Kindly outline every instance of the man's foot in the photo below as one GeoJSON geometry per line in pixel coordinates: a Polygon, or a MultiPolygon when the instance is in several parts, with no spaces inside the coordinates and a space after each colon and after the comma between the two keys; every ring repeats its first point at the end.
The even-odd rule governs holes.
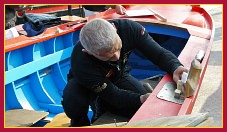
{"type": "Polygon", "coordinates": [[[79,119],[71,119],[70,124],[69,128],[70,127],[77,127],[86,126],[90,126],[90,121],[87,116],[85,116],[79,119]]]}

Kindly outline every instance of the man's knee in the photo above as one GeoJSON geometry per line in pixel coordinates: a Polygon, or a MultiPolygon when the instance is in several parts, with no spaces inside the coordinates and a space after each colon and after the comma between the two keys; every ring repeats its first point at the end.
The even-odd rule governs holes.
{"type": "Polygon", "coordinates": [[[89,95],[90,97],[89,91],[85,88],[81,86],[77,83],[75,79],[71,79],[67,82],[66,86],[63,91],[63,102],[67,105],[73,106],[76,105],[77,107],[80,106],[84,106],[89,105],[89,95]]]}

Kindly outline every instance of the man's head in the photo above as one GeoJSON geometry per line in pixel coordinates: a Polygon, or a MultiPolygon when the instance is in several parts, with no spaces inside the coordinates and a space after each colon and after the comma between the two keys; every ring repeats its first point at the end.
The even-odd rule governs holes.
{"type": "Polygon", "coordinates": [[[81,30],[80,35],[80,41],[84,48],[85,48],[83,51],[88,53],[89,54],[94,56],[99,59],[103,61],[116,61],[119,59],[120,55],[120,50],[122,46],[122,44],[121,40],[116,31],[116,29],[114,26],[114,25],[103,19],[96,18],[87,23],[81,30]]]}

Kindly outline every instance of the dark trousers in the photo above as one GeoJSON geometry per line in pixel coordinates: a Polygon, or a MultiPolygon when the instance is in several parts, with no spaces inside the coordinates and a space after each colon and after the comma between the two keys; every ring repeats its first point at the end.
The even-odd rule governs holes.
{"type": "MultiPolygon", "coordinates": [[[[89,106],[91,104],[91,100],[95,98],[92,97],[94,97],[93,93],[87,89],[80,86],[77,84],[75,79],[71,78],[68,82],[64,90],[63,95],[63,99],[62,103],[64,110],[66,114],[71,120],[71,126],[86,126],[90,125],[90,122],[87,115],[89,106]]],[[[118,87],[123,89],[126,90],[134,91],[134,92],[143,94],[147,93],[147,92],[140,82],[129,74],[125,74],[120,80],[115,83],[118,87]]],[[[104,103],[105,105],[105,109],[115,112],[114,111],[115,108],[110,107],[112,106],[108,106],[108,104],[104,103]]],[[[118,108],[118,113],[133,113],[133,114],[137,111],[129,111],[121,110],[120,112],[118,108]]]]}

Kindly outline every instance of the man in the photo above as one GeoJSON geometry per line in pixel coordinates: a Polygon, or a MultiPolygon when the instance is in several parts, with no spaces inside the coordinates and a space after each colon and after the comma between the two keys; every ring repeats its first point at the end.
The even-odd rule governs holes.
{"type": "Polygon", "coordinates": [[[16,7],[13,5],[6,5],[5,8],[5,29],[6,33],[5,38],[6,39],[17,37],[19,36],[19,34],[15,27],[16,25],[17,18],[16,14],[16,10],[14,8],[16,7]]]}
{"type": "Polygon", "coordinates": [[[10,5],[6,5],[5,8],[5,12],[6,14],[5,17],[6,15],[5,20],[6,25],[5,23],[5,29],[9,29],[13,27],[15,27],[16,23],[16,18],[17,20],[16,14],[16,10],[15,12],[14,6],[10,5]]]}
{"type": "Polygon", "coordinates": [[[140,50],[148,59],[173,76],[175,83],[179,80],[182,73],[188,71],[182,65],[174,54],[158,45],[145,30],[143,26],[135,22],[126,19],[107,21],[106,20],[97,18],[90,21],[81,29],[80,36],[80,40],[74,47],[71,57],[71,68],[68,77],[68,82],[64,90],[62,104],[66,114],[71,120],[71,126],[85,126],[90,124],[87,114],[89,104],[93,105],[94,114],[94,118],[99,117],[103,111],[98,108],[104,108],[109,111],[118,113],[129,118],[131,118],[148,97],[149,95],[141,83],[129,74],[126,67],[127,61],[130,54],[134,49],[140,50]],[[101,100],[101,107],[96,107],[99,105],[101,100]]]}

